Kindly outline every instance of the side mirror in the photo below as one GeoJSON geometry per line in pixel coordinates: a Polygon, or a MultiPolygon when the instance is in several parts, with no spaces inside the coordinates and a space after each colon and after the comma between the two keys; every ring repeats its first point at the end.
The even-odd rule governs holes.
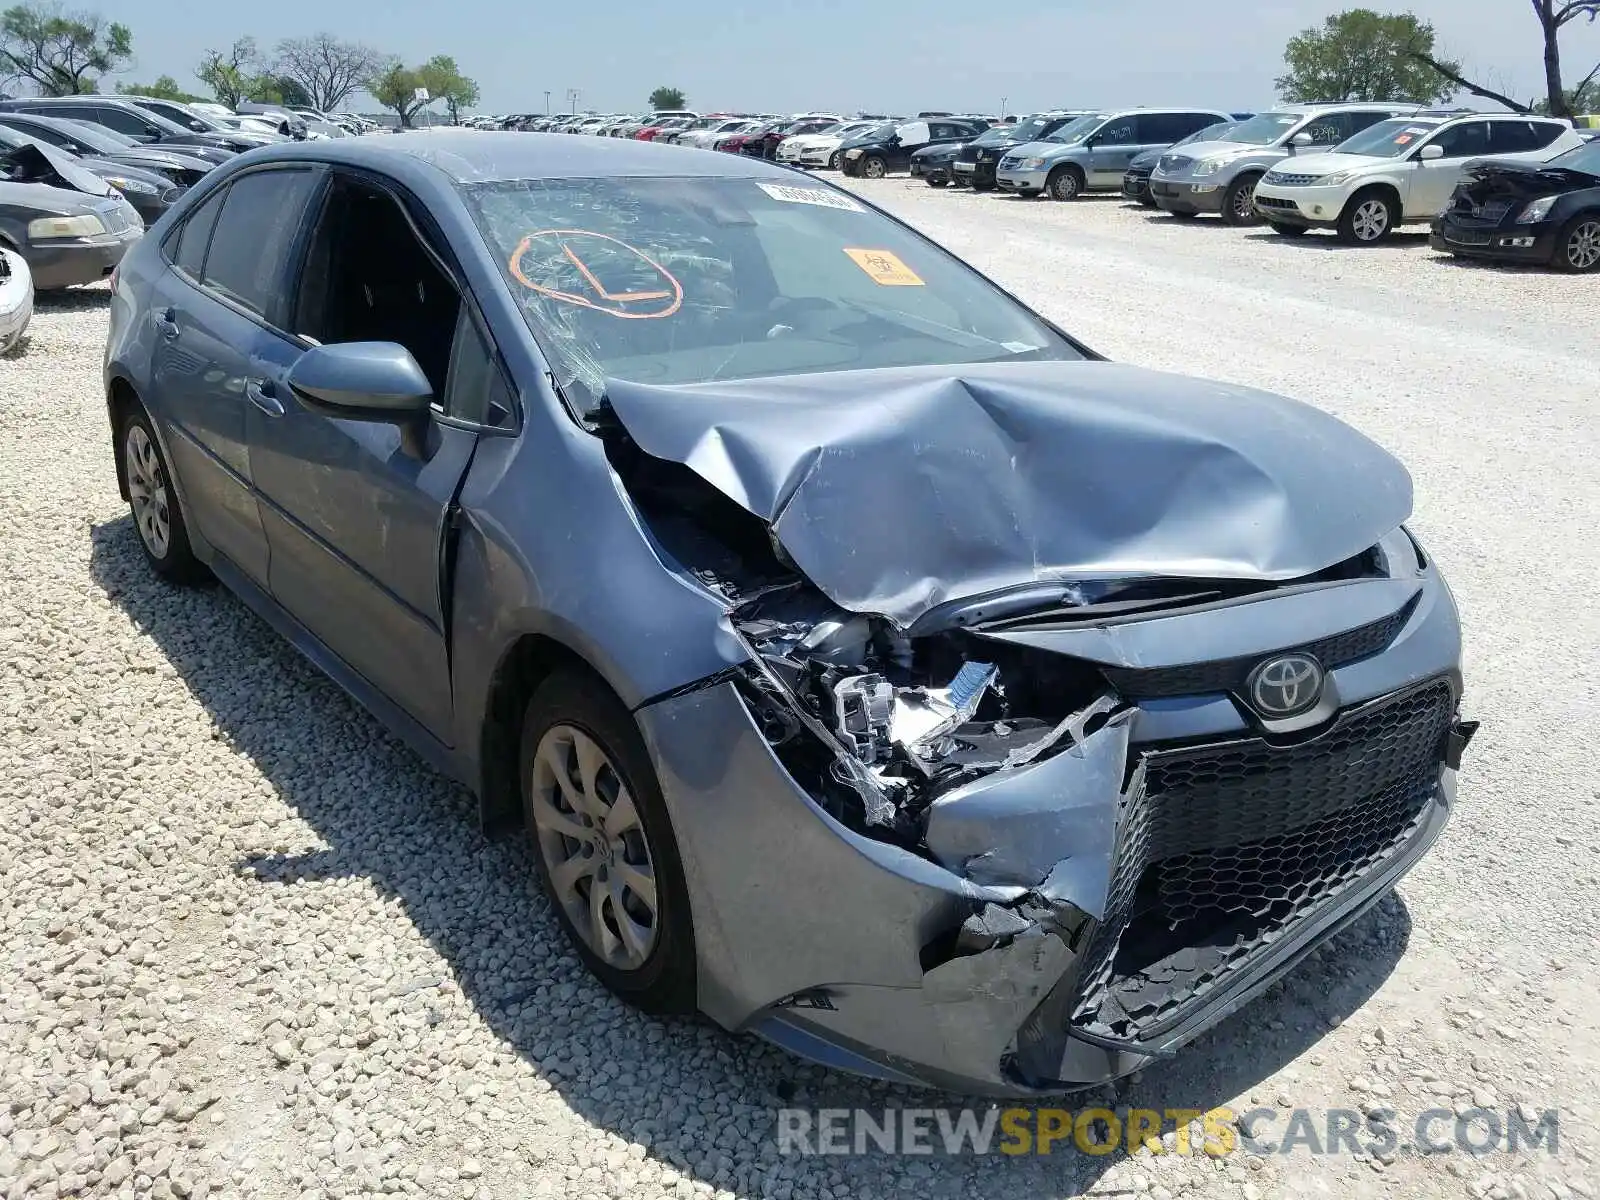
{"type": "Polygon", "coordinates": [[[433,397],[430,383],[410,352],[399,344],[388,342],[358,342],[317,346],[306,351],[292,366],[286,379],[297,400],[309,410],[344,419],[404,424],[426,412],[433,397]]]}
{"type": "Polygon", "coordinates": [[[1431,143],[1421,148],[1418,155],[1421,160],[1430,161],[1444,158],[1444,148],[1440,145],[1436,143],[1431,143]]]}
{"type": "Polygon", "coordinates": [[[1315,144],[1314,139],[1310,133],[1306,132],[1302,132],[1294,135],[1290,141],[1290,146],[1291,152],[1298,148],[1310,147],[1315,144]]]}
{"type": "Polygon", "coordinates": [[[1084,139],[1082,145],[1087,149],[1091,150],[1097,146],[1100,140],[1097,135],[1090,135],[1084,139]]]}

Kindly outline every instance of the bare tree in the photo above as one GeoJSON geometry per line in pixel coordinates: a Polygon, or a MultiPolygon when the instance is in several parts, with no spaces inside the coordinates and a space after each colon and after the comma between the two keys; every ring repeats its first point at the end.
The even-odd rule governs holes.
{"type": "Polygon", "coordinates": [[[1543,59],[1550,115],[1569,118],[1573,115],[1563,83],[1559,44],[1559,34],[1565,26],[1582,16],[1592,23],[1600,13],[1600,0],[1530,0],[1539,19],[1544,41],[1543,59]]]}
{"type": "Polygon", "coordinates": [[[363,85],[364,81],[384,69],[385,57],[373,48],[363,44],[343,41],[327,33],[320,33],[309,37],[288,39],[277,44],[277,73],[295,81],[305,90],[313,107],[326,111],[334,110],[363,85]]]}
{"type": "Polygon", "coordinates": [[[1442,62],[1426,53],[1414,49],[1406,52],[1412,59],[1426,64],[1441,76],[1472,94],[1501,104],[1512,111],[1525,114],[1532,111],[1529,106],[1494,90],[1473,82],[1462,76],[1454,65],[1442,62]]]}

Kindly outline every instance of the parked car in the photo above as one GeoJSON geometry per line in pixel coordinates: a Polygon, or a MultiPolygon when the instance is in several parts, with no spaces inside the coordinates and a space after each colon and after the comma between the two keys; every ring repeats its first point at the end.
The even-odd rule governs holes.
{"type": "Polygon", "coordinates": [[[1542,164],[1491,159],[1469,165],[1443,213],[1432,224],[1430,244],[1457,256],[1509,262],[1534,262],[1577,273],[1600,273],[1600,141],[1590,141],[1542,164]]]}
{"type": "Polygon", "coordinates": [[[0,123],[0,163],[10,151],[26,145],[46,151],[46,157],[56,153],[95,175],[121,193],[138,213],[146,227],[159,219],[184,190],[164,176],[156,173],[102,159],[71,156],[45,142],[0,123]]]}
{"type": "Polygon", "coordinates": [[[703,148],[721,150],[729,148],[728,143],[735,143],[731,148],[736,152],[740,151],[748,138],[766,131],[771,123],[759,120],[748,120],[737,124],[730,129],[720,133],[704,142],[703,148]]]}
{"type": "Polygon", "coordinates": [[[1134,157],[1123,177],[1122,193],[1124,198],[1146,207],[1155,208],[1155,202],[1150,193],[1150,178],[1161,156],[1168,151],[1194,142],[1220,140],[1250,114],[1245,117],[1207,126],[1170,147],[1148,150],[1134,157]]]}
{"type": "Polygon", "coordinates": [[[751,124],[750,119],[745,117],[729,117],[693,124],[669,140],[675,144],[699,148],[710,148],[718,136],[743,129],[751,124]]]}
{"type": "Polygon", "coordinates": [[[1443,116],[1410,116],[1379,122],[1324,154],[1301,154],[1270,170],[1255,189],[1255,205],[1273,230],[1287,236],[1300,236],[1313,228],[1333,228],[1347,245],[1371,245],[1383,240],[1404,223],[1431,223],[1447,206],[1468,160],[1491,155],[1501,162],[1539,163],[1584,144],[1567,121],[1510,114],[1474,114],[1443,116]]]}
{"type": "Polygon", "coordinates": [[[1088,114],[1088,110],[1061,110],[1035,114],[1011,124],[1003,124],[987,130],[961,148],[953,165],[956,183],[966,182],[977,191],[993,190],[995,186],[995,170],[1000,159],[1013,147],[1044,139],[1071,121],[1088,114]]]}
{"type": "Polygon", "coordinates": [[[20,253],[0,245],[0,355],[4,355],[16,346],[26,331],[32,314],[34,295],[30,271],[27,263],[20,253]]]}
{"type": "Polygon", "coordinates": [[[776,161],[796,167],[838,169],[842,160],[841,146],[850,137],[866,131],[880,129],[891,131],[885,122],[875,119],[844,121],[814,133],[786,138],[779,146],[776,153],[776,161]]]}
{"type": "Polygon", "coordinates": [[[929,145],[960,143],[976,137],[986,129],[975,122],[953,118],[938,118],[931,120],[915,120],[856,135],[840,145],[840,168],[846,175],[878,178],[895,171],[908,170],[912,152],[929,145]]]}
{"type": "Polygon", "coordinates": [[[183,154],[216,163],[227,161],[244,148],[253,146],[234,146],[232,134],[194,131],[180,126],[164,117],[125,100],[93,95],[65,97],[33,97],[0,102],[0,111],[44,115],[101,126],[141,144],[176,150],[183,154]]]}
{"type": "Polygon", "coordinates": [[[209,176],[117,272],[104,373],[117,476],[149,567],[173,584],[216,575],[422,755],[475,792],[490,829],[523,824],[548,904],[590,971],[628,1002],[654,1012],[693,1012],[846,1070],[975,1093],[1054,1094],[1140,1069],[1233,1012],[1389,892],[1445,826],[1471,723],[1460,720],[1460,632],[1449,590],[1405,527],[1413,490],[1403,466],[1322,410],[1246,388],[1108,363],[911,228],[826,185],[741,155],[684,155],[652,145],[444,130],[266,148],[209,176]]]}
{"type": "Polygon", "coordinates": [[[791,118],[768,123],[762,132],[747,138],[742,145],[742,152],[758,157],[775,160],[780,146],[789,138],[814,134],[835,127],[838,123],[835,119],[824,117],[804,117],[796,119],[791,118]]]}
{"type": "Polygon", "coordinates": [[[1421,105],[1402,103],[1352,103],[1281,106],[1240,123],[1221,141],[1192,143],[1181,151],[1162,155],[1151,178],[1151,194],[1159,209],[1186,220],[1204,213],[1218,214],[1230,225],[1251,225],[1261,221],[1254,204],[1254,188],[1266,172],[1297,153],[1335,146],[1380,121],[1425,110],[1421,105]]]}
{"type": "Polygon", "coordinates": [[[49,147],[24,146],[6,151],[0,158],[0,245],[19,253],[27,262],[35,292],[52,291],[107,277],[143,234],[144,224],[138,214],[120,193],[69,157],[49,147]]]}
{"type": "Polygon", "coordinates": [[[915,151],[909,156],[908,173],[914,178],[922,178],[932,187],[941,188],[949,186],[954,180],[954,163],[959,152],[968,143],[960,142],[931,144],[915,151]]]}
{"type": "Polygon", "coordinates": [[[194,132],[212,134],[224,138],[227,148],[241,152],[282,140],[287,134],[271,129],[266,130],[248,129],[225,123],[180,103],[143,96],[129,96],[128,100],[139,107],[163,117],[180,127],[194,132]]]}
{"type": "Polygon", "coordinates": [[[29,113],[0,111],[0,127],[15,130],[85,160],[94,159],[160,174],[179,187],[189,187],[198,182],[216,164],[190,155],[186,146],[169,148],[144,145],[101,126],[29,113]]]}
{"type": "Polygon", "coordinates": [[[1147,151],[1167,147],[1204,127],[1229,121],[1228,115],[1217,110],[1164,108],[1108,110],[1070,122],[1041,140],[1008,149],[996,167],[997,187],[1025,196],[1044,194],[1055,200],[1070,201],[1089,191],[1121,191],[1123,177],[1134,158],[1147,151]]]}

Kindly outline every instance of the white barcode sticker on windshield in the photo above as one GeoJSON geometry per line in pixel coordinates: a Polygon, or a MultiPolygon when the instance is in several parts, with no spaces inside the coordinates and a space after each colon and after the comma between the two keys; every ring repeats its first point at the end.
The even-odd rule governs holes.
{"type": "Polygon", "coordinates": [[[760,189],[776,200],[792,203],[807,204],[855,212],[865,212],[863,206],[842,193],[822,189],[762,183],[756,183],[760,189]]]}

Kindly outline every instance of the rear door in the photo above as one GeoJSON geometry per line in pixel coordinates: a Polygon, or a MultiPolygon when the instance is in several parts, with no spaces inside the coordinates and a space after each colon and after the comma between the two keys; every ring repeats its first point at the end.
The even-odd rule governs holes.
{"type": "Polygon", "coordinates": [[[281,329],[282,273],[312,198],[323,183],[322,170],[308,166],[265,169],[242,174],[204,200],[162,244],[172,268],[162,275],[151,314],[157,402],[173,433],[172,453],[190,499],[201,534],[246,576],[265,588],[268,582],[268,549],[253,489],[245,417],[255,404],[274,402],[266,396],[300,351],[281,329]]]}

